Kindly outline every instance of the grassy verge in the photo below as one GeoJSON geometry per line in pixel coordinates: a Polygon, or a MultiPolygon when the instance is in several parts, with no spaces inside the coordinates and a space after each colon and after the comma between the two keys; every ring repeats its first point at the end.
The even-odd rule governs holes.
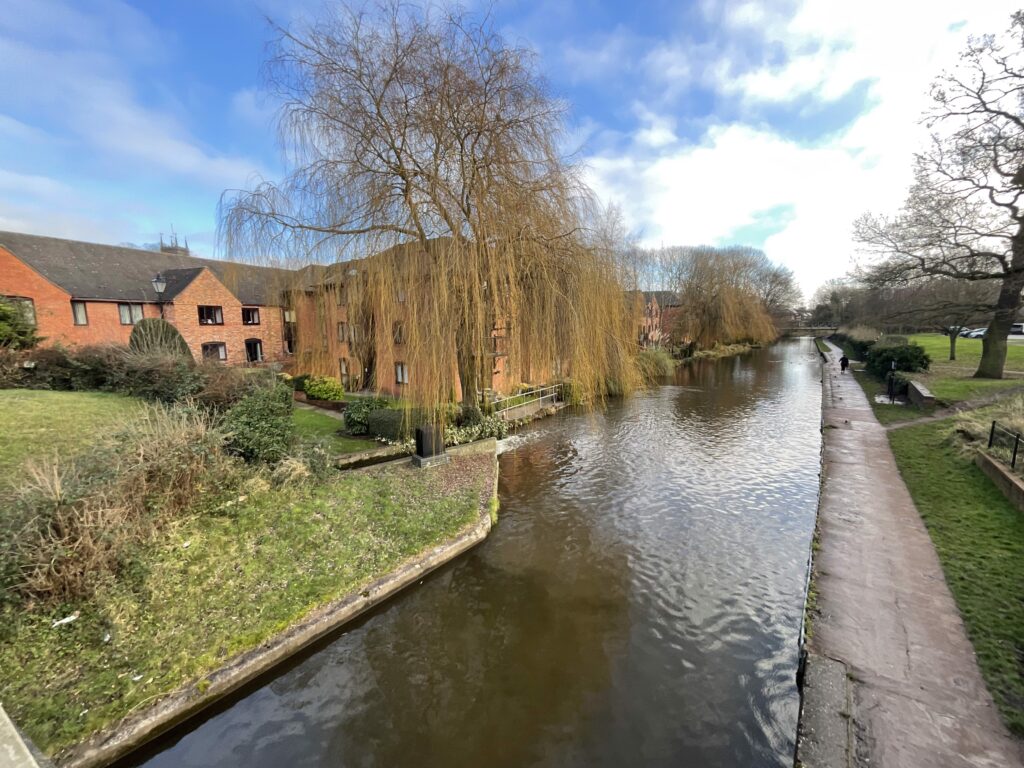
{"type": "Polygon", "coordinates": [[[94,392],[60,392],[15,389],[0,391],[0,420],[3,436],[0,440],[0,485],[16,477],[16,469],[27,459],[42,452],[50,456],[55,452],[62,456],[71,455],[84,450],[94,443],[97,435],[107,434],[142,407],[140,401],[117,394],[94,392]]]}
{"type": "Polygon", "coordinates": [[[908,421],[934,414],[935,408],[919,408],[909,403],[903,404],[891,404],[887,402],[878,402],[875,398],[887,395],[887,388],[885,383],[880,381],[862,369],[852,370],[856,379],[864,391],[875,415],[879,422],[886,425],[908,421]]]}
{"type": "Polygon", "coordinates": [[[957,360],[949,361],[949,338],[941,334],[916,334],[909,337],[911,341],[924,347],[932,361],[929,371],[915,374],[914,378],[921,381],[940,400],[946,403],[954,403],[986,396],[1007,389],[1024,388],[1024,345],[1011,343],[1008,347],[1004,379],[998,380],[974,379],[973,375],[981,358],[982,340],[961,338],[957,342],[957,360]]]}
{"type": "Polygon", "coordinates": [[[180,686],[220,666],[227,658],[256,646],[318,606],[360,588],[426,548],[438,544],[475,521],[490,502],[494,478],[493,455],[455,456],[450,464],[424,473],[402,465],[343,475],[324,485],[256,491],[218,513],[185,519],[136,552],[123,577],[105,585],[87,602],[44,610],[5,609],[0,641],[0,695],[8,712],[41,748],[52,754],[180,686]],[[79,619],[55,628],[53,622],[78,611],[79,619]]]}
{"type": "Polygon", "coordinates": [[[889,432],[889,438],[898,466],[935,545],[950,588],[958,604],[988,686],[1009,728],[1024,737],[1024,518],[953,442],[951,419],[889,432]]]}
{"type": "Polygon", "coordinates": [[[820,353],[827,356],[830,352],[830,348],[824,340],[816,337],[814,340],[817,348],[820,353]]]}
{"type": "Polygon", "coordinates": [[[326,441],[328,446],[333,453],[338,454],[350,453],[371,450],[381,446],[375,440],[356,438],[343,435],[337,432],[342,425],[341,421],[332,417],[319,412],[297,407],[293,412],[293,422],[295,426],[296,434],[300,439],[315,440],[320,439],[326,441]]]}

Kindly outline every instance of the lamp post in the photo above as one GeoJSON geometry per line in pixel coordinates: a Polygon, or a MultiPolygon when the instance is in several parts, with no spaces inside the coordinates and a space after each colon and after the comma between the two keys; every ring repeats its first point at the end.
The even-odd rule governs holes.
{"type": "Polygon", "coordinates": [[[161,273],[157,273],[157,275],[152,278],[151,282],[156,295],[160,313],[160,317],[162,320],[164,316],[164,312],[162,296],[166,288],[167,284],[166,280],[161,273]]]}

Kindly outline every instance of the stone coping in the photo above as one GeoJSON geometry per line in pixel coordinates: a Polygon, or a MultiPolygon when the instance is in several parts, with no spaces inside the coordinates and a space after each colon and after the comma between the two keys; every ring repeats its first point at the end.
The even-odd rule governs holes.
{"type": "MultiPolygon", "coordinates": [[[[60,767],[99,768],[125,756],[194,716],[268,672],[297,653],[310,646],[483,541],[493,527],[488,503],[479,510],[478,519],[456,536],[411,558],[390,573],[375,580],[359,591],[337,599],[312,611],[293,625],[256,648],[238,655],[218,669],[162,698],[147,708],[128,716],[115,726],[101,731],[60,755],[56,761],[60,767]]],[[[490,452],[495,455],[495,475],[491,503],[497,496],[497,468],[496,441],[492,438],[448,449],[454,455],[490,452]]]]}

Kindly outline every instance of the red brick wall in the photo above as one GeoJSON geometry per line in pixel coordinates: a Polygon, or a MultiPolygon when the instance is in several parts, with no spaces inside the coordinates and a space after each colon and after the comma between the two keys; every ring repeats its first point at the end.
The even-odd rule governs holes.
{"type": "MultiPolygon", "coordinates": [[[[0,247],[0,295],[17,296],[31,298],[34,302],[38,331],[44,338],[44,345],[61,344],[65,346],[75,346],[113,342],[127,344],[132,325],[121,325],[116,302],[86,301],[86,308],[88,324],[80,326],[74,325],[71,306],[71,297],[67,292],[51,283],[4,248],[0,247]]],[[[144,317],[159,317],[157,305],[147,304],[143,306],[144,317]]]]}
{"type": "Polygon", "coordinates": [[[242,320],[242,304],[217,278],[210,270],[205,269],[165,307],[165,318],[178,328],[197,360],[202,358],[202,343],[219,342],[226,344],[227,364],[246,364],[245,339],[256,338],[262,341],[264,361],[279,361],[284,359],[281,310],[276,306],[259,306],[260,325],[243,325],[242,320]],[[221,306],[223,325],[200,325],[198,310],[200,306],[221,306]]]}

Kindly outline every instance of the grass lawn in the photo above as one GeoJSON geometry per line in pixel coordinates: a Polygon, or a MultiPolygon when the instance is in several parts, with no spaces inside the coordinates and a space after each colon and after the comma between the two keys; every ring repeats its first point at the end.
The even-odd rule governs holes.
{"type": "Polygon", "coordinates": [[[96,596],[80,604],[44,608],[7,607],[0,614],[0,699],[12,717],[42,749],[51,755],[190,681],[197,681],[235,654],[253,648],[321,604],[356,590],[428,547],[436,545],[476,521],[481,510],[489,506],[496,478],[493,453],[453,456],[452,463],[424,472],[402,464],[343,474],[321,486],[254,490],[219,512],[180,520],[137,551],[117,580],[101,586],[96,596]],[[78,621],[54,628],[51,622],[80,610],[78,621]]]}
{"type": "Polygon", "coordinates": [[[950,588],[958,604],[988,686],[1009,728],[1024,737],[1024,514],[1017,511],[971,461],[950,443],[951,419],[889,432],[889,438],[898,466],[935,545],[950,588]]]}
{"type": "Polygon", "coordinates": [[[301,408],[296,408],[293,412],[293,422],[295,426],[297,436],[301,439],[323,439],[327,440],[332,450],[338,454],[351,453],[369,450],[380,447],[380,443],[370,439],[349,437],[338,433],[338,429],[342,426],[342,421],[319,412],[301,408]]]}
{"type": "Polygon", "coordinates": [[[998,380],[973,379],[973,375],[981,358],[982,340],[961,338],[957,342],[957,361],[949,361],[949,338],[941,334],[916,334],[909,337],[911,341],[924,347],[932,360],[930,370],[913,376],[930,389],[937,399],[950,403],[979,398],[1007,388],[1024,388],[1024,344],[1009,343],[1005,368],[1006,379],[998,380]]]}
{"type": "Polygon", "coordinates": [[[0,423],[3,433],[0,443],[0,485],[17,478],[17,469],[27,459],[44,451],[67,455],[83,450],[93,443],[96,435],[109,433],[141,406],[140,401],[117,394],[96,392],[60,392],[18,389],[0,391],[0,423]]]}

